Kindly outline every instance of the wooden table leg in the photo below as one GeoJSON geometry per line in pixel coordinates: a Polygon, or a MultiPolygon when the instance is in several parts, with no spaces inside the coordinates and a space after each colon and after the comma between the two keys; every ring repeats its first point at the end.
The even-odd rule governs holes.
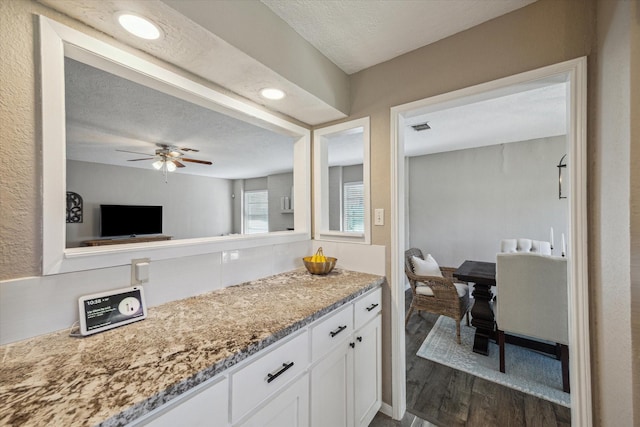
{"type": "Polygon", "coordinates": [[[490,339],[495,339],[495,318],[491,303],[492,295],[490,289],[490,285],[476,283],[474,286],[473,296],[475,301],[471,313],[473,318],[471,323],[476,329],[474,341],[473,352],[488,356],[489,350],[488,345],[490,339]]]}

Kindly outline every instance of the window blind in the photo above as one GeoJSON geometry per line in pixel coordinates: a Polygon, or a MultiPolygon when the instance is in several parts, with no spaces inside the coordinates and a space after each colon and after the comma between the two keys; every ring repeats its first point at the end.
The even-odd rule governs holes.
{"type": "Polygon", "coordinates": [[[348,232],[364,232],[364,189],[363,182],[349,182],[343,184],[343,231],[348,232]]]}
{"type": "Polygon", "coordinates": [[[244,230],[245,234],[265,233],[269,231],[268,210],[268,190],[255,190],[253,191],[245,191],[244,196],[244,230]]]}

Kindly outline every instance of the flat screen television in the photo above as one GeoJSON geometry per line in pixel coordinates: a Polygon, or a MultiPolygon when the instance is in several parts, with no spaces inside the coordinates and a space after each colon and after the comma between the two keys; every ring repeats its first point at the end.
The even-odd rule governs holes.
{"type": "Polygon", "coordinates": [[[140,235],[157,234],[162,234],[162,206],[119,205],[100,205],[100,237],[107,237],[134,236],[140,235]]]}

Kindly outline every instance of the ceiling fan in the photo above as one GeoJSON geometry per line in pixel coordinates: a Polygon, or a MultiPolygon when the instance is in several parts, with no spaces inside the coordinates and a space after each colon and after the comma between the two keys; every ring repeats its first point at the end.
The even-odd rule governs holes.
{"type": "Polygon", "coordinates": [[[142,154],[148,156],[144,158],[130,159],[127,161],[135,161],[156,160],[152,165],[155,169],[162,170],[165,175],[165,182],[167,172],[172,172],[176,170],[176,168],[183,168],[187,166],[181,162],[188,162],[206,165],[212,165],[212,161],[201,160],[184,157],[186,152],[199,152],[199,150],[185,147],[180,147],[173,145],[157,143],[156,145],[161,148],[156,148],[155,155],[125,150],[115,150],[117,151],[136,154],[142,154]]]}

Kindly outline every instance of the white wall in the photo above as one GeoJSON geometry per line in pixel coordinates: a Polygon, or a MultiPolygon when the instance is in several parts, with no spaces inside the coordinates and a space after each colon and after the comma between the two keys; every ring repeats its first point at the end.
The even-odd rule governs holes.
{"type": "Polygon", "coordinates": [[[457,266],[467,259],[494,262],[501,239],[524,237],[548,241],[550,237],[550,227],[554,228],[556,248],[554,254],[559,254],[561,233],[568,233],[568,199],[558,199],[558,162],[566,152],[566,138],[562,136],[409,158],[409,199],[409,246],[421,248],[425,253],[431,253],[441,265],[457,266]]]}
{"type": "Polygon", "coordinates": [[[146,169],[125,167],[69,160],[67,164],[67,190],[75,192],[82,196],[84,206],[83,223],[67,224],[67,247],[80,246],[80,241],[99,238],[99,204],[163,205],[163,233],[177,239],[226,235],[232,232],[232,181],[223,179],[169,172],[166,184],[162,173],[152,168],[146,169]]]}
{"type": "MultiPolygon", "coordinates": [[[[79,296],[130,286],[130,264],[117,267],[46,276],[0,281],[0,345],[68,328],[78,319],[77,300],[79,296]]],[[[302,257],[311,254],[312,242],[308,240],[302,242],[251,248],[157,261],[152,259],[148,283],[143,284],[147,306],[152,307],[171,301],[180,299],[302,267],[302,257]]]]}

